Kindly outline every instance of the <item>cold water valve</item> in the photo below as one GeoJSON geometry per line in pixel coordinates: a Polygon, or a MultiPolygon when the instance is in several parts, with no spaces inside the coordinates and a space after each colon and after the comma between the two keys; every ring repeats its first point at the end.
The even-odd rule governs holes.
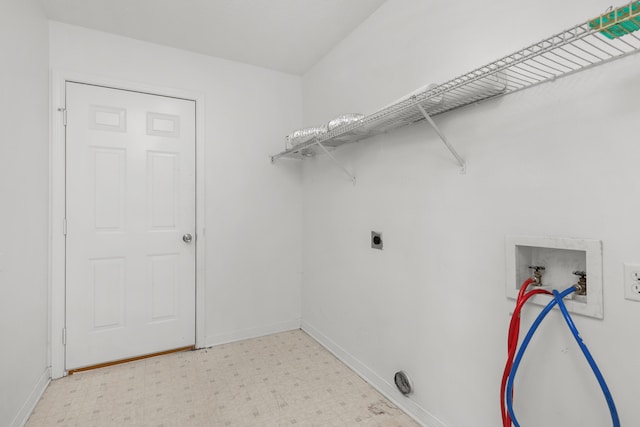
{"type": "Polygon", "coordinates": [[[575,286],[577,295],[586,295],[587,293],[587,287],[586,272],[584,271],[574,271],[573,274],[580,277],[579,278],[578,282],[575,286]]]}

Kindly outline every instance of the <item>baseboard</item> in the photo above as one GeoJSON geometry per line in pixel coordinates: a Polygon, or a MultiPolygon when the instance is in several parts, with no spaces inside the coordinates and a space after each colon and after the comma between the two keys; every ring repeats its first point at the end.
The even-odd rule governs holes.
{"type": "Polygon", "coordinates": [[[382,394],[419,423],[426,427],[447,427],[445,424],[415,402],[407,398],[401,397],[395,386],[385,380],[356,358],[307,322],[303,321],[301,328],[313,338],[359,375],[382,394]]]}
{"type": "Polygon", "coordinates": [[[207,336],[205,347],[209,347],[217,345],[229,343],[263,336],[302,328],[300,319],[295,319],[289,321],[279,322],[248,329],[220,334],[207,336]]]}
{"type": "Polygon", "coordinates": [[[37,381],[32,391],[19,412],[10,425],[10,427],[23,427],[26,423],[49,383],[51,379],[51,372],[48,366],[37,381]]]}

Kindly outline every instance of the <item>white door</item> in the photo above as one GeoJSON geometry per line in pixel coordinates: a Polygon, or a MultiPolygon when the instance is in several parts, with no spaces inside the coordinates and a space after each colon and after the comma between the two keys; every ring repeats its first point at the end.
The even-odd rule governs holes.
{"type": "Polygon", "coordinates": [[[69,370],[194,345],[195,341],[195,102],[135,92],[68,82],[66,88],[67,125],[66,132],[66,190],[67,245],[66,272],[66,369],[69,370]]]}

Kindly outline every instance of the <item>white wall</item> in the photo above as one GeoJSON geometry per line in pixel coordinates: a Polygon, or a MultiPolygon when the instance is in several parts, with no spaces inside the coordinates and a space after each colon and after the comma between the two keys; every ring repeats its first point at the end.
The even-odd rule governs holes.
{"type": "Polygon", "coordinates": [[[205,300],[207,345],[299,326],[300,317],[301,221],[301,168],[295,163],[270,165],[269,156],[283,149],[284,135],[301,124],[301,78],[294,76],[59,23],[50,22],[51,67],[60,72],[80,73],[152,86],[197,92],[205,95],[206,233],[206,281],[205,300]]]}
{"type": "Polygon", "coordinates": [[[48,332],[47,327],[48,206],[48,62],[47,22],[39,2],[35,0],[13,0],[0,2],[0,97],[0,126],[3,130],[0,149],[0,339],[2,346],[0,353],[0,426],[22,425],[49,379],[47,355],[48,332]]]}
{"type": "MultiPolygon", "coordinates": [[[[505,298],[505,235],[563,236],[603,240],[604,320],[576,316],[575,321],[600,366],[614,395],[623,425],[640,425],[636,399],[640,374],[634,367],[640,357],[636,326],[640,321],[640,305],[623,299],[622,262],[640,262],[640,242],[636,233],[640,208],[640,147],[636,129],[640,114],[639,54],[551,83],[436,117],[437,123],[468,163],[467,175],[460,175],[453,159],[425,122],[335,150],[334,155],[358,176],[355,187],[324,156],[304,161],[304,234],[303,326],[430,427],[494,427],[499,425],[499,385],[506,354],[507,323],[514,302],[505,298]],[[405,399],[391,385],[394,371],[405,369],[413,378],[416,393],[405,399]],[[384,251],[369,249],[369,231],[384,232],[384,251]]],[[[346,112],[370,113],[419,86],[452,78],[600,13],[610,4],[606,1],[478,2],[389,0],[303,78],[305,124],[319,123],[346,112]]],[[[581,353],[557,313],[552,313],[534,340],[522,366],[516,385],[516,409],[522,425],[601,427],[611,424],[605,401],[581,353]]],[[[526,328],[541,308],[530,307],[522,319],[526,328]]]]}

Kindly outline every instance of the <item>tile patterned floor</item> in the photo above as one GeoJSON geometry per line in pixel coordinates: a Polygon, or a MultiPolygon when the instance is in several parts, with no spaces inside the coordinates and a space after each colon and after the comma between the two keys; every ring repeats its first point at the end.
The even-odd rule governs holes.
{"type": "Polygon", "coordinates": [[[200,350],[173,354],[75,374],[52,382],[27,423],[27,427],[54,426],[154,426],[356,426],[405,427],[419,425],[381,395],[305,333],[297,330],[200,350]]]}

